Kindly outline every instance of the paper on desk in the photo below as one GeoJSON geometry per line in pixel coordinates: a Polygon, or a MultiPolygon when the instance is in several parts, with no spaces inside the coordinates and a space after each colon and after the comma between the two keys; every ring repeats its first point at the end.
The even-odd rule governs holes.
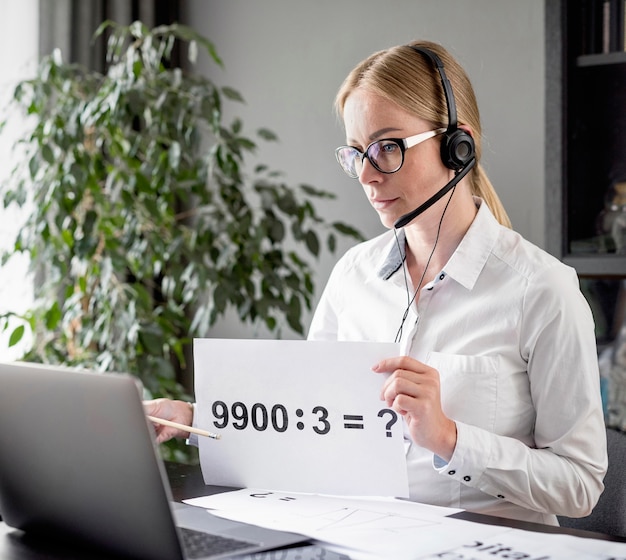
{"type": "Polygon", "coordinates": [[[247,488],[247,489],[186,500],[190,504],[209,509],[215,515],[276,529],[296,532],[340,548],[354,560],[388,559],[401,560],[491,560],[495,558],[526,558],[530,560],[615,560],[626,557],[626,543],[582,538],[569,535],[533,532],[445,517],[458,510],[427,505],[402,500],[313,495],[309,494],[276,492],[247,488]]]}
{"type": "Polygon", "coordinates": [[[385,516],[403,516],[407,514],[438,521],[445,517],[464,510],[456,508],[437,506],[388,497],[377,497],[347,496],[278,491],[274,491],[258,488],[246,488],[188,499],[184,501],[195,506],[222,511],[241,511],[248,515],[269,515],[288,518],[295,515],[316,523],[315,517],[324,515],[330,510],[354,511],[366,509],[370,511],[383,512],[385,516]]]}
{"type": "Polygon", "coordinates": [[[454,546],[460,546],[479,536],[486,537],[502,533],[503,527],[476,526],[444,517],[460,510],[420,504],[404,500],[366,498],[275,492],[249,488],[241,490],[187,500],[186,503],[209,509],[215,515],[275,529],[295,532],[349,550],[344,552],[354,559],[365,558],[381,558],[399,560],[418,558],[417,551],[420,555],[433,554],[454,546]]]}
{"type": "Polygon", "coordinates": [[[554,533],[534,532],[518,529],[505,529],[505,534],[501,534],[489,536],[480,536],[473,541],[468,541],[463,545],[425,556],[417,556],[415,560],[441,560],[447,558],[451,560],[491,560],[499,558],[538,560],[618,560],[626,558],[626,543],[620,543],[608,541],[554,533]]]}
{"type": "Polygon", "coordinates": [[[194,344],[195,393],[197,404],[197,426],[219,433],[223,437],[218,441],[199,438],[200,462],[206,484],[344,495],[376,495],[408,497],[408,485],[401,418],[379,398],[384,376],[371,371],[372,366],[382,359],[398,354],[398,345],[389,343],[195,339],[194,344]]]}

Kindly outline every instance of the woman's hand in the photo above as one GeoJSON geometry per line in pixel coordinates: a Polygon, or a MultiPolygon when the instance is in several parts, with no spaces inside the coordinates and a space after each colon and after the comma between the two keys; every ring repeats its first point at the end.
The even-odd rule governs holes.
{"type": "MultiPolygon", "coordinates": [[[[193,407],[190,403],[182,401],[162,398],[142,402],[147,416],[152,416],[167,420],[188,426],[191,426],[193,421],[193,407]]],[[[156,440],[159,444],[176,437],[181,438],[187,438],[189,433],[179,429],[159,424],[154,424],[156,435],[156,440]]]]}
{"type": "Polygon", "coordinates": [[[390,407],[403,416],[408,425],[410,436],[415,443],[431,451],[446,461],[451,460],[456,444],[456,423],[444,414],[441,404],[440,387],[440,380],[438,371],[408,356],[399,356],[383,360],[372,368],[374,372],[390,374],[383,385],[380,398],[390,407]]]}

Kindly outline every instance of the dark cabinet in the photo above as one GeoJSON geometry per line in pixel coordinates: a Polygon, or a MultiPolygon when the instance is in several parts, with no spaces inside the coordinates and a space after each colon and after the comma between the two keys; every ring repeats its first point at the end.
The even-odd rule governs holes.
{"type": "Polygon", "coordinates": [[[546,0],[546,66],[547,70],[546,113],[547,118],[546,179],[547,249],[576,269],[581,277],[626,277],[626,58],[624,34],[625,0],[572,0],[554,1],[546,0]]]}

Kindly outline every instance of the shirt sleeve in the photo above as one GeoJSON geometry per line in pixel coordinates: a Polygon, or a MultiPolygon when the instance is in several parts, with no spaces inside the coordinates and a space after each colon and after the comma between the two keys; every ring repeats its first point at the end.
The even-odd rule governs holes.
{"type": "Polygon", "coordinates": [[[457,444],[451,461],[445,465],[434,461],[433,466],[442,474],[496,497],[536,511],[571,517],[581,517],[590,514],[603,489],[603,479],[607,466],[606,435],[600,395],[598,364],[593,320],[590,309],[578,286],[578,279],[571,268],[555,265],[544,270],[530,279],[525,297],[521,329],[520,350],[527,359],[531,396],[536,412],[533,447],[516,439],[498,435],[468,424],[457,422],[457,444]]]}
{"type": "Polygon", "coordinates": [[[343,261],[339,261],[332,270],[331,274],[318,303],[312,319],[307,337],[308,340],[325,341],[334,341],[338,339],[338,309],[334,303],[336,292],[335,286],[341,273],[340,270],[343,261]]]}

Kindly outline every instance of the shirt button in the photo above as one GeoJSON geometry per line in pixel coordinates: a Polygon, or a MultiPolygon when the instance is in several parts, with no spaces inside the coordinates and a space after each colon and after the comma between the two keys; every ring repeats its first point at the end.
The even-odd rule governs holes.
{"type": "Polygon", "coordinates": [[[463,477],[463,480],[467,482],[471,481],[471,477],[467,475],[463,477]]]}
{"type": "Polygon", "coordinates": [[[433,286],[431,286],[427,288],[428,291],[432,291],[433,290],[433,286]]]}
{"type": "Polygon", "coordinates": [[[445,278],[445,274],[443,272],[439,277],[440,280],[443,280],[445,278]]]}
{"type": "Polygon", "coordinates": [[[455,470],[451,470],[447,473],[450,475],[454,475],[456,472],[455,470]]]}
{"type": "Polygon", "coordinates": [[[504,496],[500,494],[499,495],[498,493],[497,498],[504,499],[504,496]]]}

